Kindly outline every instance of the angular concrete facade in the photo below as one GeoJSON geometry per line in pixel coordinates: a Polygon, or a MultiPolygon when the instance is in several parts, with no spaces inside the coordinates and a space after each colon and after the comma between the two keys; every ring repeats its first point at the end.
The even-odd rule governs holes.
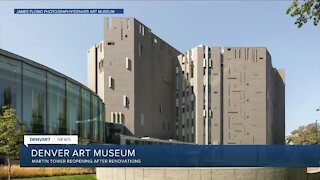
{"type": "MultiPolygon", "coordinates": [[[[88,54],[88,85],[94,91],[104,100],[106,111],[106,121],[114,123],[123,124],[127,127],[127,134],[139,137],[146,136],[162,139],[175,139],[180,141],[203,144],[284,144],[284,106],[284,71],[273,68],[271,62],[271,57],[266,48],[231,48],[209,47],[202,45],[187,51],[186,53],[181,53],[152,33],[151,30],[134,18],[112,18],[112,22],[106,17],[104,31],[104,41],[90,48],[88,54]]],[[[306,179],[306,169],[266,168],[97,168],[97,179],[104,179],[190,179],[277,179],[281,180],[306,179]]]]}
{"type": "Polygon", "coordinates": [[[266,48],[250,47],[210,47],[201,45],[186,52],[181,53],[152,33],[149,28],[133,18],[111,18],[105,18],[104,35],[104,40],[88,50],[88,85],[94,91],[104,100],[106,111],[106,121],[125,125],[127,129],[127,134],[139,137],[146,136],[163,139],[175,139],[181,141],[202,144],[283,144],[285,127],[285,96],[284,71],[273,68],[270,55],[266,48]]]}
{"type": "Polygon", "coordinates": [[[110,122],[124,124],[128,130],[127,133],[136,136],[147,136],[165,139],[173,138],[174,130],[173,118],[174,114],[174,65],[180,52],[152,33],[150,29],[135,19],[133,18],[112,18],[112,23],[110,18],[105,18],[104,34],[104,38],[103,42],[90,48],[88,54],[88,83],[90,88],[96,92],[104,100],[106,111],[106,120],[110,122]]]}
{"type": "Polygon", "coordinates": [[[179,61],[176,68],[176,82],[177,86],[176,97],[176,138],[181,141],[194,142],[198,144],[284,144],[285,125],[284,110],[285,106],[284,101],[284,71],[273,68],[271,62],[271,57],[266,48],[235,48],[227,47],[223,49],[214,47],[209,47],[201,45],[188,51],[178,57],[179,61]]]}
{"type": "Polygon", "coordinates": [[[88,87],[95,92],[100,96],[100,98],[104,100],[104,83],[105,81],[103,68],[104,52],[103,46],[104,47],[103,41],[102,41],[98,44],[93,46],[88,50],[87,59],[88,59],[87,64],[87,71],[88,87]]]}
{"type": "Polygon", "coordinates": [[[284,144],[285,125],[284,84],[284,77],[280,76],[278,70],[272,67],[270,55],[266,48],[234,48],[229,47],[224,48],[223,59],[223,95],[224,99],[223,122],[223,144],[284,144]]]}

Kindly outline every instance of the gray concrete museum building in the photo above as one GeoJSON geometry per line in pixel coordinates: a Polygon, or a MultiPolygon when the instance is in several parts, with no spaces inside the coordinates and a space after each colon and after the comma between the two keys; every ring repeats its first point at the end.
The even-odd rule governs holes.
{"type": "Polygon", "coordinates": [[[200,144],[284,144],[285,125],[285,76],[284,71],[272,67],[271,56],[265,47],[227,47],[223,48],[201,45],[182,53],[151,32],[149,28],[134,18],[105,18],[104,27],[104,40],[88,49],[88,87],[100,96],[105,105],[106,121],[112,123],[125,125],[127,134],[138,137],[147,136],[162,139],[173,139],[185,142],[200,144]]]}

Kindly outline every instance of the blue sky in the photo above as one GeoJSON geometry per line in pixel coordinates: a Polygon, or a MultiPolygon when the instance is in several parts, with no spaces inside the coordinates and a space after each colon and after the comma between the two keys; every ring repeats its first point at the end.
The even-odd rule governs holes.
{"type": "Polygon", "coordinates": [[[124,8],[125,13],[121,15],[111,15],[116,16],[134,17],[149,27],[157,35],[182,52],[201,44],[212,46],[252,46],[267,47],[272,57],[273,66],[279,68],[285,68],[286,72],[286,134],[299,126],[320,120],[320,112],[314,111],[320,104],[320,26],[315,27],[310,23],[299,29],[294,24],[294,19],[289,16],[285,15],[286,8],[290,5],[291,1],[182,1],[154,1],[150,2],[144,1],[105,2],[101,1],[41,1],[21,2],[0,1],[0,48],[13,52],[41,63],[73,78],[86,85],[86,54],[89,47],[103,39],[103,15],[13,15],[13,8],[124,8]]]}

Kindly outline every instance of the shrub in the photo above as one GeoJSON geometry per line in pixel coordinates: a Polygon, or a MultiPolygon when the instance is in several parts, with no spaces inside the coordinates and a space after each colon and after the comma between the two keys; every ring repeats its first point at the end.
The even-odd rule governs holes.
{"type": "MultiPolygon", "coordinates": [[[[12,165],[11,168],[11,177],[14,178],[21,178],[40,177],[60,176],[67,175],[77,175],[90,174],[94,174],[96,169],[92,168],[42,168],[38,167],[34,168],[25,168],[21,167],[18,165],[12,165]]],[[[0,179],[6,179],[7,177],[7,166],[0,166],[0,179]]]]}

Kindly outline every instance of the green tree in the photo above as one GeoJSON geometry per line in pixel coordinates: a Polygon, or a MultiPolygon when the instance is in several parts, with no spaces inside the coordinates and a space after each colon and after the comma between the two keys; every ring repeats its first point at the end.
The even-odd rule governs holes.
{"type": "Polygon", "coordinates": [[[286,14],[290,14],[293,17],[297,17],[295,23],[299,28],[310,20],[312,19],[313,20],[313,24],[316,26],[318,25],[320,18],[320,0],[305,0],[302,2],[297,0],[293,0],[293,1],[290,7],[287,9],[286,14]]]}
{"type": "Polygon", "coordinates": [[[320,136],[319,127],[315,124],[317,123],[312,123],[305,126],[301,126],[297,129],[291,132],[291,136],[288,139],[288,143],[299,144],[319,144],[320,140],[320,136]]]}
{"type": "Polygon", "coordinates": [[[2,109],[2,113],[0,116],[0,154],[2,154],[6,155],[6,157],[8,165],[8,179],[12,178],[11,177],[11,159],[19,156],[19,145],[24,143],[23,142],[23,126],[18,120],[16,116],[16,112],[15,109],[9,108],[7,106],[3,106],[2,109]]]}

